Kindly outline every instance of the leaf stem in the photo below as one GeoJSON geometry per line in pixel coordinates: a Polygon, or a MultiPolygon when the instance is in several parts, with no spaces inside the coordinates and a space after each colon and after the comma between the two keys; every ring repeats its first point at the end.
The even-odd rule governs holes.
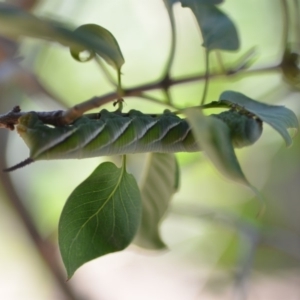
{"type": "Polygon", "coordinates": [[[169,15],[169,18],[171,26],[171,43],[170,50],[167,62],[165,68],[163,77],[168,77],[170,73],[170,71],[172,67],[175,55],[176,45],[176,28],[173,10],[172,5],[167,2],[166,5],[167,10],[169,15]]]}
{"type": "Polygon", "coordinates": [[[226,71],[223,61],[221,53],[219,50],[216,50],[215,52],[217,60],[218,63],[221,71],[221,73],[222,71],[225,75],[226,71]]]}
{"type": "Polygon", "coordinates": [[[204,88],[202,96],[202,99],[200,103],[202,106],[205,102],[205,100],[207,95],[209,83],[209,53],[210,53],[208,49],[205,49],[205,81],[204,88]]]}
{"type": "Polygon", "coordinates": [[[173,102],[172,99],[169,88],[165,89],[163,91],[165,95],[166,100],[165,103],[170,106],[173,106],[172,103],[173,102]]]}
{"type": "Polygon", "coordinates": [[[106,67],[106,66],[101,59],[101,58],[96,55],[95,56],[95,60],[102,71],[106,77],[106,79],[113,85],[111,86],[117,87],[117,84],[115,80],[106,67]]]}
{"type": "Polygon", "coordinates": [[[283,32],[282,36],[283,48],[284,50],[286,46],[288,41],[289,24],[288,9],[287,5],[286,0],[281,0],[282,11],[283,21],[283,32]]]}
{"type": "Polygon", "coordinates": [[[118,99],[120,99],[124,96],[124,92],[122,86],[121,75],[122,77],[121,69],[119,69],[117,70],[118,78],[118,87],[117,89],[118,99]]]}
{"type": "Polygon", "coordinates": [[[122,167],[123,171],[126,171],[126,159],[127,159],[126,155],[122,155],[122,167]]]}
{"type": "Polygon", "coordinates": [[[298,38],[300,31],[300,23],[299,16],[300,18],[299,13],[299,4],[298,0],[294,0],[295,10],[295,28],[296,26],[295,35],[296,41],[298,49],[299,49],[299,36],[298,38]]]}

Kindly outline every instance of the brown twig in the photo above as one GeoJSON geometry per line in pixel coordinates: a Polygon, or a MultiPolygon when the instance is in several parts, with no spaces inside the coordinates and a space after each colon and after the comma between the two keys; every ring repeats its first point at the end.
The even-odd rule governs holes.
{"type": "MultiPolygon", "coordinates": [[[[0,128],[6,128],[12,130],[14,130],[14,126],[18,123],[18,119],[22,116],[28,112],[21,112],[19,106],[15,106],[12,110],[5,114],[1,115],[0,116],[0,128]]],[[[35,112],[37,113],[39,118],[43,123],[52,125],[57,126],[62,125],[60,122],[62,116],[64,111],[60,110],[56,110],[58,111],[42,112],[35,112]]]]}
{"type": "MultiPolygon", "coordinates": [[[[118,99],[119,96],[117,92],[112,92],[98,97],[94,97],[74,106],[66,111],[61,110],[45,112],[36,112],[39,118],[43,123],[58,126],[69,124],[81,116],[86,112],[92,109],[97,108],[103,105],[118,99]]],[[[175,79],[162,80],[152,83],[125,89],[123,97],[138,96],[142,96],[144,92],[159,89],[167,89],[172,86],[182,84],[205,80],[206,76],[203,74],[193,76],[175,79]]],[[[279,68],[278,64],[274,66],[266,67],[258,69],[244,70],[243,69],[226,71],[226,74],[222,73],[209,74],[209,78],[215,78],[223,76],[233,76],[237,75],[242,76],[273,71],[279,68]]],[[[12,130],[18,122],[18,119],[26,113],[18,110],[17,112],[15,108],[7,113],[0,116],[0,128],[7,128],[12,130]]],[[[165,105],[165,102],[160,104],[165,105]]]]}
{"type": "MultiPolygon", "coordinates": [[[[115,92],[109,93],[99,97],[94,97],[77,105],[76,105],[63,113],[62,120],[60,120],[60,124],[66,124],[70,123],[79,117],[84,113],[89,110],[99,107],[112,101],[118,98],[118,94],[115,92]]],[[[170,78],[166,81],[165,79],[152,83],[139,86],[128,89],[124,89],[124,93],[123,97],[136,96],[140,96],[143,92],[148,91],[159,89],[167,89],[171,87],[171,86],[205,80],[206,78],[205,74],[200,74],[202,75],[198,75],[174,79],[170,79],[170,78]]],[[[234,70],[227,71],[226,73],[220,73],[210,74],[208,78],[215,78],[225,76],[244,75],[250,75],[265,72],[275,71],[273,70],[279,69],[279,65],[249,70],[245,71],[244,69],[234,70]]]]}

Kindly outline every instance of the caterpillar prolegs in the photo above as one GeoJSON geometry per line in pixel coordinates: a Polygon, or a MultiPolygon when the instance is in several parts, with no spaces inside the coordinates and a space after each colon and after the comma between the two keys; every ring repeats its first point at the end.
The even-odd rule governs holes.
{"type": "MultiPolygon", "coordinates": [[[[51,127],[44,124],[38,117],[37,113],[31,112],[21,117],[17,126],[17,131],[24,140],[30,150],[30,157],[26,160],[6,170],[7,171],[14,170],[36,160],[64,159],[73,158],[81,159],[93,157],[136,153],[155,152],[165,153],[186,152],[192,152],[201,151],[200,147],[193,135],[192,129],[186,119],[183,119],[173,113],[166,111],[160,115],[154,115],[144,114],[139,111],[132,110],[127,113],[113,112],[102,110],[99,114],[99,118],[93,119],[84,116],[78,119],[73,124],[56,127],[51,127]]],[[[260,136],[262,132],[262,121],[254,117],[249,116],[233,110],[229,110],[216,115],[209,116],[209,118],[217,118],[226,123],[230,130],[231,139],[234,147],[242,147],[253,144],[260,136]]]]}

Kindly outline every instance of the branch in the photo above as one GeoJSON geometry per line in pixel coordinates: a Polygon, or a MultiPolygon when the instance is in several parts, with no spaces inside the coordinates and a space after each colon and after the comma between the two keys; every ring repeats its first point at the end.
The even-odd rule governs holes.
{"type": "MultiPolygon", "coordinates": [[[[167,78],[156,82],[135,87],[128,89],[124,89],[124,97],[133,96],[141,96],[143,92],[153,90],[161,89],[166,90],[172,86],[182,84],[189,83],[197,81],[202,81],[206,79],[206,74],[197,75],[175,79],[171,79],[167,78]]],[[[89,110],[99,107],[112,101],[118,98],[118,94],[115,92],[98,97],[94,97],[75,106],[64,112],[62,119],[60,122],[62,124],[68,124],[74,121],[84,113],[89,110]]],[[[259,73],[270,72],[280,69],[280,65],[273,66],[247,70],[241,68],[228,70],[226,73],[220,73],[210,74],[208,78],[226,77],[240,75],[251,75],[259,73]]]]}
{"type": "MultiPolygon", "coordinates": [[[[94,97],[74,106],[66,111],[61,110],[45,112],[36,112],[39,118],[43,123],[55,126],[60,126],[71,123],[75,120],[80,117],[86,112],[92,109],[96,108],[113,101],[119,98],[118,92],[112,92],[98,97],[94,97]]],[[[182,84],[206,80],[206,74],[202,74],[198,75],[174,79],[162,80],[152,83],[138,86],[126,89],[124,89],[124,97],[135,96],[143,97],[143,92],[160,89],[165,90],[172,86],[182,84]]],[[[225,73],[220,73],[210,74],[209,78],[225,77],[232,76],[247,76],[259,73],[271,72],[281,68],[277,64],[276,66],[264,67],[265,68],[247,70],[241,69],[236,69],[229,70],[225,73]]],[[[9,112],[0,116],[0,128],[6,128],[12,130],[14,129],[14,125],[18,124],[18,119],[27,112],[21,112],[19,107],[17,105],[9,112]]],[[[160,104],[165,105],[165,102],[160,104]]]]}
{"type": "MultiPolygon", "coordinates": [[[[0,128],[6,128],[12,130],[14,130],[14,126],[18,123],[18,119],[22,116],[26,114],[28,112],[21,112],[21,110],[19,106],[15,106],[12,110],[5,114],[1,115],[0,116],[0,128]]],[[[39,118],[43,123],[52,125],[57,126],[58,126],[62,125],[61,121],[64,111],[60,110],[56,110],[58,111],[42,112],[35,112],[37,113],[39,118]]]]}

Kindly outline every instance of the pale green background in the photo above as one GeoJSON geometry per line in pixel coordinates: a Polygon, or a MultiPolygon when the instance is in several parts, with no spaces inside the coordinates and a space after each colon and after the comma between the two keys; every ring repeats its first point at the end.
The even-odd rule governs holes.
{"type": "MultiPolygon", "coordinates": [[[[225,279],[230,279],[234,268],[238,263],[240,250],[235,229],[221,225],[213,218],[193,218],[170,213],[162,225],[162,235],[170,250],[162,254],[150,253],[131,247],[122,253],[110,255],[88,263],[77,272],[69,283],[82,294],[97,299],[144,299],[179,299],[227,299],[230,291],[225,279]],[[209,279],[219,281],[218,289],[210,289],[209,279]]],[[[128,87],[154,81],[159,78],[169,51],[170,29],[167,13],[162,0],[147,0],[69,1],[42,1],[36,10],[37,15],[53,18],[78,26],[85,23],[96,23],[110,30],[118,41],[126,61],[123,71],[123,85],[128,87]]],[[[274,228],[294,233],[298,237],[300,232],[299,171],[299,136],[292,149],[286,149],[280,136],[266,125],[262,137],[254,146],[237,152],[244,171],[250,181],[266,195],[268,207],[262,222],[274,228]]],[[[43,236],[56,242],[58,219],[64,203],[70,193],[103,159],[96,158],[81,160],[38,162],[11,174],[16,190],[24,201],[43,236]]],[[[53,279],[44,266],[7,200],[3,195],[0,204],[0,298],[9,300],[18,299],[58,299],[53,279]]],[[[95,62],[81,64],[73,60],[68,50],[59,45],[26,39],[22,48],[25,59],[24,64],[34,70],[46,87],[70,106],[97,95],[113,91],[95,62]]],[[[230,213],[243,212],[256,223],[255,215],[258,206],[249,190],[223,179],[201,154],[177,155],[181,163],[181,190],[174,196],[173,209],[197,207],[202,215],[201,207],[230,213]]],[[[229,68],[248,50],[255,47],[258,56],[252,68],[261,68],[278,64],[283,53],[282,36],[282,14],[279,0],[227,0],[221,7],[235,23],[238,29],[241,41],[240,52],[223,54],[224,65],[229,68]]],[[[300,297],[299,278],[299,261],[270,248],[260,247],[255,257],[255,274],[251,296],[262,295],[262,299],[271,299],[274,292],[279,299],[296,299],[300,297]],[[290,293],[293,298],[286,298],[290,293]]],[[[254,99],[276,104],[284,104],[299,114],[299,93],[284,82],[279,72],[240,77],[218,78],[210,83],[208,101],[217,100],[220,93],[225,90],[239,91],[254,99]]],[[[178,45],[172,75],[180,77],[204,72],[204,57],[199,31],[191,12],[177,4],[175,8],[176,23],[178,31],[178,45]]],[[[176,104],[181,107],[197,105],[200,101],[203,82],[171,87],[171,94],[176,104]]],[[[6,153],[8,165],[13,165],[28,156],[28,151],[16,133],[12,131],[6,153]]],[[[37,96],[30,99],[23,96],[16,98],[23,110],[53,110],[61,107],[45,98],[37,96]]],[[[143,100],[127,98],[125,102],[125,109],[139,109],[145,112],[160,112],[165,108],[143,100]]],[[[212,71],[220,71],[215,56],[211,54],[212,71]]],[[[152,94],[163,100],[163,94],[158,92],[152,94]]],[[[140,167],[133,168],[136,175],[140,167]]]]}

